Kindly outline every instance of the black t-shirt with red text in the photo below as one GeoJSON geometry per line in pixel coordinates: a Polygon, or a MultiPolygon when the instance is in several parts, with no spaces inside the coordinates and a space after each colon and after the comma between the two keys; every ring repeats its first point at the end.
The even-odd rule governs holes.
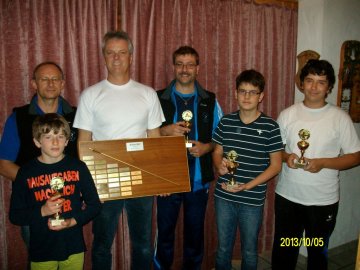
{"type": "Polygon", "coordinates": [[[50,261],[59,261],[66,260],[70,255],[82,252],[86,250],[82,230],[82,226],[89,222],[100,211],[101,205],[92,177],[86,165],[81,161],[67,155],[60,161],[53,164],[47,164],[40,162],[37,158],[30,161],[20,168],[13,185],[11,200],[9,217],[11,222],[16,225],[30,225],[30,245],[29,250],[30,260],[35,262],[50,261]],[[51,189],[50,180],[55,177],[62,177],[64,180],[64,186],[62,190],[63,206],[60,215],[64,218],[75,218],[78,224],[70,228],[59,231],[53,231],[48,229],[48,220],[51,216],[41,217],[41,208],[55,191],[51,189]]]}

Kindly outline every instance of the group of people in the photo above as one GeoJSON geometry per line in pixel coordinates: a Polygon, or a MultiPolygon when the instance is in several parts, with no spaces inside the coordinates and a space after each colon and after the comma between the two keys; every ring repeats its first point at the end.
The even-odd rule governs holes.
{"type": "Polygon", "coordinates": [[[93,219],[92,269],[112,269],[111,249],[118,225],[120,213],[126,211],[131,241],[131,269],[171,269],[174,256],[175,228],[183,205],[183,270],[201,269],[204,252],[204,225],[210,182],[218,175],[214,196],[218,244],[215,261],[216,270],[230,270],[234,243],[238,227],[241,235],[241,269],[257,269],[258,236],[261,227],[267,182],[280,172],[275,201],[275,230],[272,259],[272,269],[295,269],[300,245],[284,245],[284,239],[318,239],[308,246],[308,269],[327,269],[327,250],[330,236],[335,226],[339,197],[338,171],[356,166],[360,163],[360,142],[350,117],[340,109],[325,101],[335,82],[334,71],[330,63],[324,60],[309,60],[302,70],[300,77],[304,100],[284,110],[276,121],[262,113],[257,106],[264,100],[265,77],[256,70],[246,70],[237,75],[235,95],[240,110],[224,116],[214,93],[203,88],[197,80],[200,64],[198,52],[190,46],[179,47],[173,54],[174,79],[165,89],[157,91],[130,78],[130,71],[134,48],[127,32],[113,31],[104,34],[102,49],[108,73],[107,78],[83,91],[77,109],[60,96],[65,84],[63,70],[54,62],[44,62],[35,67],[31,84],[36,93],[29,104],[15,109],[6,121],[0,145],[0,174],[13,181],[9,218],[13,224],[22,225],[22,236],[28,249],[31,269],[83,269],[85,247],[81,227],[93,219]],[[92,177],[84,163],[78,159],[76,144],[81,141],[170,136],[180,136],[186,134],[191,145],[187,151],[191,192],[157,195],[157,229],[154,252],[152,241],[152,218],[153,196],[100,202],[92,177]],[[298,168],[296,163],[301,155],[298,145],[300,129],[305,129],[311,134],[303,168],[298,168]],[[190,128],[181,115],[188,110],[193,114],[190,128]],[[55,192],[60,178],[64,186],[63,196],[55,192]],[[52,220],[60,212],[62,220],[55,226],[52,220]],[[226,157],[235,152],[237,157],[232,161],[226,157]]]}

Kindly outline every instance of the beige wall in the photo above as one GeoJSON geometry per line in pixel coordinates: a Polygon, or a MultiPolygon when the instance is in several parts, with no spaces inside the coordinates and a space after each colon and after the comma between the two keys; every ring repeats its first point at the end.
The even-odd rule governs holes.
{"type": "MultiPolygon", "coordinates": [[[[336,74],[338,76],[340,59],[340,51],[342,44],[345,40],[360,40],[360,0],[299,0],[299,14],[297,53],[310,49],[319,53],[321,59],[325,59],[332,63],[336,74]]],[[[357,239],[360,231],[360,166],[350,170],[340,172],[340,206],[335,230],[330,241],[330,248],[338,246],[357,239]]],[[[332,92],[327,99],[329,103],[336,104],[337,100],[338,85],[337,81],[332,92]]],[[[302,93],[295,88],[295,101],[301,101],[303,97],[302,93]]],[[[360,123],[355,124],[357,131],[360,137],[360,123]]],[[[305,254],[304,249],[300,252],[305,254]]]]}

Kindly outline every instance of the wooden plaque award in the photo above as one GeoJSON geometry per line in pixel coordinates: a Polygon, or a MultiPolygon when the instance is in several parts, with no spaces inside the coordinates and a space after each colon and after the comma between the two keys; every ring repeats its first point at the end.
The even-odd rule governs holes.
{"type": "Polygon", "coordinates": [[[177,193],[190,191],[190,186],[187,157],[187,151],[185,145],[183,136],[168,136],[164,137],[127,139],[119,140],[97,141],[83,141],[79,143],[79,153],[80,159],[84,161],[88,167],[93,177],[99,196],[102,201],[156,195],[170,193],[177,193]]]}

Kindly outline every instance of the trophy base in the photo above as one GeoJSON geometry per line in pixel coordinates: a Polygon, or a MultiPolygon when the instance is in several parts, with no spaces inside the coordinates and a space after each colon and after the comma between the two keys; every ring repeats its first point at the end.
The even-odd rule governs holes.
{"type": "Polygon", "coordinates": [[[193,147],[193,144],[188,142],[185,143],[186,147],[186,148],[190,148],[193,147]]]}
{"type": "Polygon", "coordinates": [[[65,219],[61,218],[59,219],[51,219],[50,224],[51,222],[51,225],[55,227],[56,226],[60,226],[61,224],[64,220],[65,219]]]}
{"type": "Polygon", "coordinates": [[[296,161],[295,160],[294,164],[296,168],[300,168],[303,169],[307,164],[308,163],[303,163],[296,161]]]}

